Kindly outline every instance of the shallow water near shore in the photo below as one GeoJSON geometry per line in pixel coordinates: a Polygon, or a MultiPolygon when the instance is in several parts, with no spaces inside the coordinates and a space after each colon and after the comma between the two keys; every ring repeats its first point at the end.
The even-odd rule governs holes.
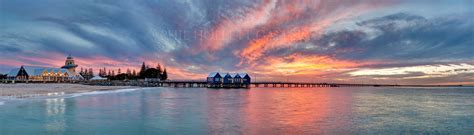
{"type": "Polygon", "coordinates": [[[221,90],[201,88],[146,88],[96,92],[50,97],[15,100],[0,100],[0,134],[169,134],[319,134],[394,134],[405,133],[418,134],[422,133],[443,134],[449,133],[456,134],[472,134],[474,130],[474,88],[408,88],[343,87],[339,88],[271,88],[227,89],[221,90]]]}

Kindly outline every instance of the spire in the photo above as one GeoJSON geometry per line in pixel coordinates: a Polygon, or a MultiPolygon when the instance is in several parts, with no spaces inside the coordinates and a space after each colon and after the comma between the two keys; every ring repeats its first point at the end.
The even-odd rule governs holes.
{"type": "MultiPolygon", "coordinates": [[[[63,68],[69,69],[76,68],[78,65],[75,64],[73,57],[69,54],[65,62],[64,66],[60,67],[63,68]]],[[[72,70],[71,71],[72,73],[72,70]]]]}

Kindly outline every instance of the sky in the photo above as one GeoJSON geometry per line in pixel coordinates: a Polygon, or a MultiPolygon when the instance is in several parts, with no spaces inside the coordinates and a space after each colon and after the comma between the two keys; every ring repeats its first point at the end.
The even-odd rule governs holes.
{"type": "Polygon", "coordinates": [[[99,68],[115,69],[138,69],[144,61],[153,67],[159,63],[167,68],[170,79],[180,80],[187,79],[204,79],[209,72],[248,72],[256,81],[293,81],[402,84],[474,84],[474,0],[288,0],[56,0],[0,0],[0,73],[6,73],[11,69],[24,65],[58,67],[62,66],[68,54],[74,56],[77,64],[83,68],[94,68],[97,74],[99,68]]]}

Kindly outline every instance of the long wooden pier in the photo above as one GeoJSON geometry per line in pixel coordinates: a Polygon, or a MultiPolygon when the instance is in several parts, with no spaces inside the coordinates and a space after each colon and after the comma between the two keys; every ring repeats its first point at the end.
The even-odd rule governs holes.
{"type": "Polygon", "coordinates": [[[385,84],[362,84],[340,83],[328,83],[306,82],[272,82],[268,81],[264,82],[265,81],[259,82],[252,82],[249,84],[241,84],[238,86],[215,85],[209,84],[205,81],[195,80],[174,80],[170,81],[148,81],[144,82],[143,86],[148,87],[179,87],[202,88],[239,88],[262,87],[269,87],[280,88],[311,87],[459,87],[463,85],[405,85],[385,84]]]}

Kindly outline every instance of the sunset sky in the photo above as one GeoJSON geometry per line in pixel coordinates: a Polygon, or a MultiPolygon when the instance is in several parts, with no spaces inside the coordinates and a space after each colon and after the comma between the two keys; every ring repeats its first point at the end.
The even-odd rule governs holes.
{"type": "Polygon", "coordinates": [[[97,69],[103,67],[115,69],[122,68],[138,69],[143,61],[154,67],[159,62],[168,69],[170,79],[204,79],[208,73],[213,71],[234,72],[248,72],[256,80],[337,82],[360,83],[437,84],[474,84],[474,0],[291,0],[108,0],[0,0],[0,73],[7,73],[10,69],[25,65],[59,67],[63,65],[68,54],[73,55],[80,67],[97,69]]]}

